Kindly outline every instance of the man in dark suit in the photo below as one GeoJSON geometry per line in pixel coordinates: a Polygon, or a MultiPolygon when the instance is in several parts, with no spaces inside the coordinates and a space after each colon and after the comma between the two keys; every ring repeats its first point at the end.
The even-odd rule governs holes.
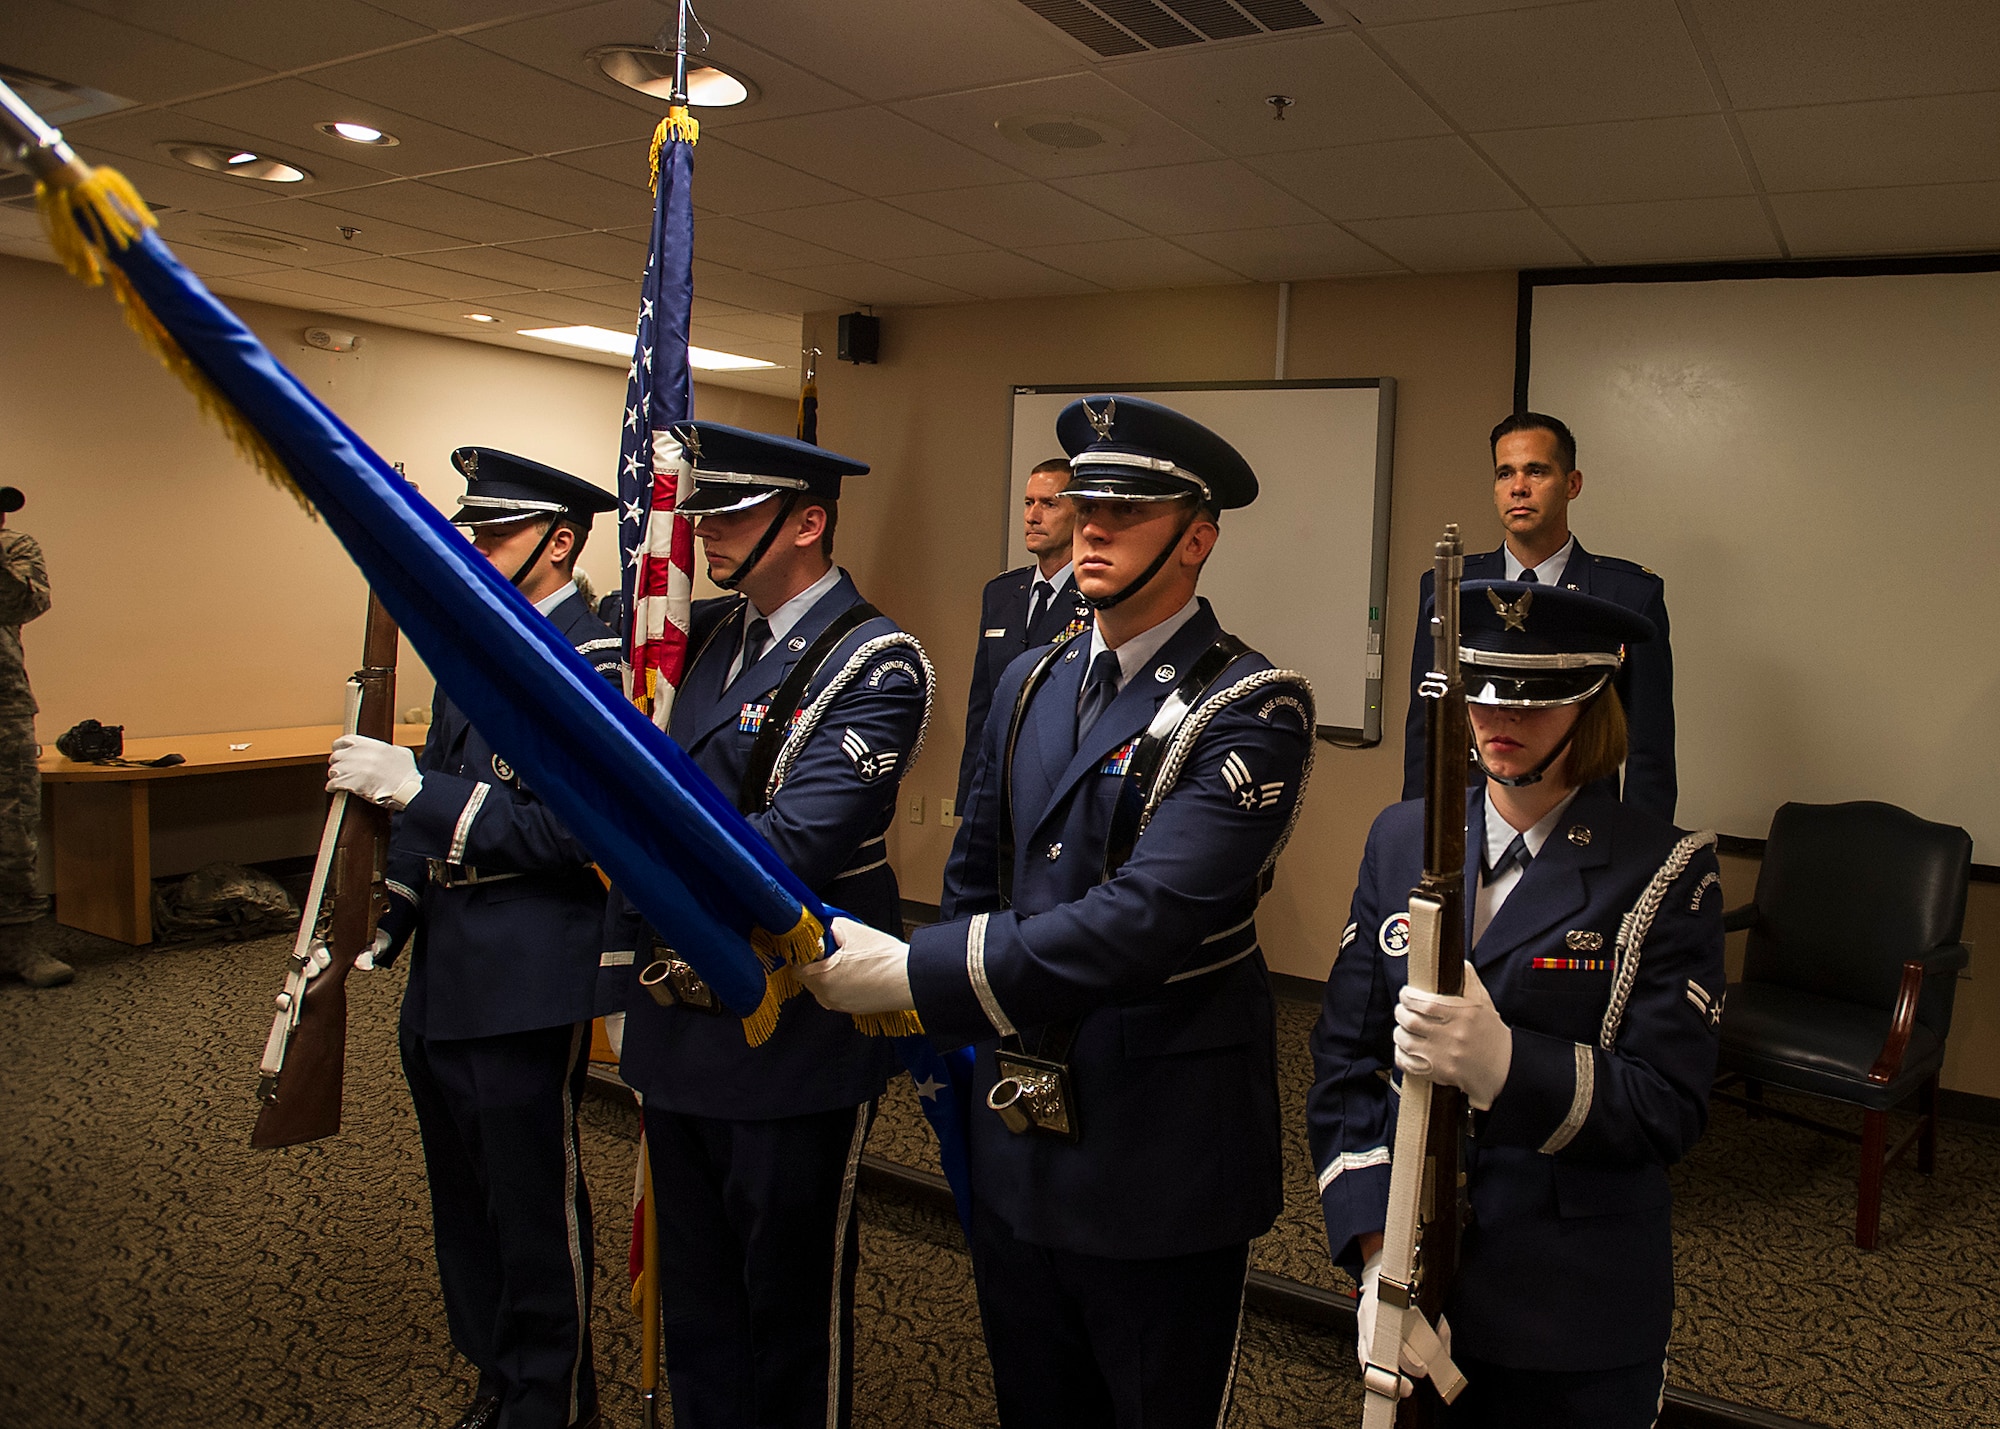
{"type": "MultiPolygon", "coordinates": [[[[458,1421],[459,1429],[556,1429],[597,1423],[597,1396],[589,1328],[593,1238],[576,1125],[598,992],[603,890],[588,854],[440,689],[423,755],[354,735],[334,743],[328,784],[396,810],[385,879],[390,897],[375,944],[357,966],[388,966],[414,931],[414,950],[399,1032],[403,1064],[417,1113],[431,1192],[438,1269],[452,1343],[478,1371],[477,1394],[458,1421]]],[[[454,522],[609,682],[620,684],[619,642],[594,616],[575,582],[575,566],[594,513],[616,508],[614,495],[542,464],[486,448],[461,448],[452,458],[469,483],[454,522]]]]}
{"type": "MultiPolygon", "coordinates": [[[[857,1264],[855,1174],[875,1104],[893,1068],[892,1044],[802,996],[782,1003],[775,1030],[757,1047],[675,948],[676,929],[649,929],[616,891],[606,921],[605,961],[631,963],[620,1076],[640,1094],[655,1195],[666,1368],[675,1424],[687,1429],[840,1429],[851,1413],[851,1305],[857,1264]]],[[[900,892],[884,846],[901,776],[920,750],[931,690],[931,668],[918,642],[862,600],[850,577],[831,561],[841,478],[866,473],[867,465],[804,443],[696,421],[678,431],[694,460],[695,487],[688,503],[713,581],[736,594],[694,605],[687,663],[667,731],[807,886],[860,920],[900,931],[900,892]]]]}
{"type": "MultiPolygon", "coordinates": [[[[1554,585],[1609,600],[1647,618],[1657,637],[1635,646],[1615,682],[1628,719],[1630,748],[1624,770],[1622,800],[1671,823],[1677,799],[1671,648],[1662,577],[1632,561],[1587,552],[1571,533],[1567,510],[1584,486],[1573,435],[1562,421],[1543,414],[1521,411],[1493,428],[1494,500],[1506,536],[1500,549],[1465,557],[1464,579],[1503,579],[1554,585]]],[[[1406,724],[1404,799],[1422,798],[1425,753],[1423,703],[1416,690],[1428,668],[1431,644],[1425,624],[1433,593],[1433,573],[1426,567],[1420,586],[1418,627],[1412,653],[1409,707],[1406,724]]],[[[1617,778],[1603,781],[1605,792],[1621,798],[1617,778]]]]}
{"type": "Polygon", "coordinates": [[[1056,431],[1073,458],[1078,583],[1097,609],[1094,628],[1016,660],[998,684],[979,769],[947,870],[942,922],[917,932],[911,945],[835,919],[839,954],[799,975],[828,1004],[858,1013],[915,1007],[932,1038],[976,1048],[970,1142],[975,1277],[1002,1425],[1216,1426],[1226,1417],[1251,1240],[1272,1226],[1282,1200],[1273,997],[1254,922],[1259,896],[1303,792],[1314,728],[1310,686],[1225,634],[1195,585],[1219,534],[1218,513],[1254,500],[1257,478],[1228,443],[1180,414],[1137,398],[1092,396],[1064,410],[1056,431]]]}
{"type": "Polygon", "coordinates": [[[981,735],[991,706],[993,688],[1001,672],[1024,651],[1069,637],[1090,624],[1090,608],[1074,582],[1071,556],[1073,515],[1065,490],[1070,478],[1070,463],[1065,457],[1042,462],[1030,473],[1023,504],[1024,541],[1036,563],[1009,571],[987,583],[982,595],[981,637],[976,649],[957,791],[957,806],[962,813],[978,760],[981,735]]]}

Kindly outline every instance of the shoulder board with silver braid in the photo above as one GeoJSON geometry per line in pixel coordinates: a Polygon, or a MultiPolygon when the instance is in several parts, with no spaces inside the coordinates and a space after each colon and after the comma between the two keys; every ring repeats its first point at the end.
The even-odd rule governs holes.
{"type": "Polygon", "coordinates": [[[1639,971],[1641,949],[1669,889],[1680,878],[1697,852],[1716,843],[1717,835],[1712,831],[1700,831],[1682,836],[1651,879],[1632,909],[1622,917],[1615,945],[1613,987],[1598,1039],[1601,1049],[1611,1051],[1639,971]]]}
{"type": "Polygon", "coordinates": [[[1288,821],[1262,866],[1266,872],[1272,867],[1292,836],[1304,799],[1315,756],[1316,703],[1311,684],[1302,674],[1290,670],[1271,668],[1252,673],[1204,700],[1177,726],[1151,786],[1147,791],[1137,831],[1142,836],[1157,808],[1171,792],[1206,728],[1225,708],[1275,685],[1293,685],[1303,694],[1307,753],[1300,772],[1300,786],[1288,821]]]}
{"type": "Polygon", "coordinates": [[[866,670],[883,651],[904,646],[914,653],[922,669],[923,715],[915,741],[902,765],[905,769],[914,764],[923,747],[931,715],[935,681],[934,670],[920,642],[909,632],[897,630],[864,642],[799,716],[785,738],[768,783],[766,799],[774,799],[790,770],[835,699],[866,670]]]}

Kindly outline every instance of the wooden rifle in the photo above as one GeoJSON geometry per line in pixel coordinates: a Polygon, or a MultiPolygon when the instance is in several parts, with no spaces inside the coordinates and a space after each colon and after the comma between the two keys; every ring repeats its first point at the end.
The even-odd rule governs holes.
{"type": "MultiPolygon", "coordinates": [[[[1377,1320],[1365,1370],[1364,1429],[1426,1429],[1441,1422],[1443,1409],[1465,1385],[1436,1332],[1458,1261],[1463,1189],[1459,1144],[1467,1113],[1464,1092],[1406,1072],[1402,1077],[1389,1200],[1377,1293],[1377,1320]],[[1411,1365],[1415,1393],[1400,1398],[1401,1363],[1411,1365]]],[[[1470,743],[1459,652],[1459,623],[1464,544],[1454,523],[1434,547],[1435,603],[1430,629],[1434,650],[1432,668],[1418,687],[1426,707],[1425,855],[1423,876],[1409,899],[1408,986],[1454,997],[1462,992],[1466,936],[1464,893],[1467,774],[1470,743]]]]}
{"type": "MultiPolygon", "coordinates": [[[[297,937],[260,1066],[259,1110],[250,1145],[257,1148],[281,1147],[326,1138],[340,1129],[347,1015],[345,981],[357,957],[372,944],[377,918],[376,885],[381,872],[389,831],[390,812],[336,791],[332,798],[297,937]]],[[[398,629],[377,596],[370,592],[362,667],[348,680],[346,732],[393,742],[398,629]]]]}

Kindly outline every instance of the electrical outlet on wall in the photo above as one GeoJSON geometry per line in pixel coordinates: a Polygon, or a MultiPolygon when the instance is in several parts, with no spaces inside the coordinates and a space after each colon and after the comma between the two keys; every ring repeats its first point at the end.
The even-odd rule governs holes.
{"type": "Polygon", "coordinates": [[[907,800],[908,819],[911,824],[922,824],[924,820],[924,795],[913,795],[907,800]]]}
{"type": "Polygon", "coordinates": [[[956,809],[956,801],[952,798],[942,798],[940,802],[940,825],[947,828],[957,827],[961,821],[956,809]]]}

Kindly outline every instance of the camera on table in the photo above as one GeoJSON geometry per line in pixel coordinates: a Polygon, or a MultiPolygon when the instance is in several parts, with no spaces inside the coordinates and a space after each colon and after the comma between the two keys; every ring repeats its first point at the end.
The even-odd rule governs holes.
{"type": "Polygon", "coordinates": [[[1080,1139],[1080,1124],[1068,1066],[1062,1062],[1002,1049],[994,1053],[999,1079],[987,1094],[987,1106],[998,1114],[1008,1130],[1017,1135],[1038,1134],[1074,1143],[1080,1139]]]}
{"type": "Polygon", "coordinates": [[[95,719],[85,719],[57,738],[56,745],[59,752],[74,762],[97,762],[121,758],[123,751],[123,726],[105,726],[95,719]]]}

